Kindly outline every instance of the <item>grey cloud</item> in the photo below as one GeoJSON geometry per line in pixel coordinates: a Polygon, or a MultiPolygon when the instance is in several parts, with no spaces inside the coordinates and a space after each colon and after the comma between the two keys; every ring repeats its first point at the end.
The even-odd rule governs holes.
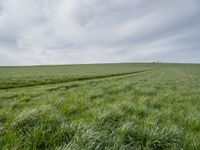
{"type": "MultiPolygon", "coordinates": [[[[195,58],[199,55],[200,25],[199,15],[200,11],[200,4],[199,0],[168,0],[170,1],[158,0],[153,1],[145,0],[110,0],[106,1],[96,0],[37,0],[0,0],[0,53],[6,55],[6,60],[1,59],[2,55],[0,55],[0,64],[13,64],[17,65],[67,63],[83,63],[133,61],[152,61],[159,58],[168,61],[172,61],[170,54],[175,53],[183,57],[185,62],[186,54],[191,53],[189,60],[198,62],[199,59],[193,59],[192,54],[195,58]],[[181,51],[184,54],[180,55],[181,51]]],[[[178,61],[182,61],[180,56],[178,61]]]]}

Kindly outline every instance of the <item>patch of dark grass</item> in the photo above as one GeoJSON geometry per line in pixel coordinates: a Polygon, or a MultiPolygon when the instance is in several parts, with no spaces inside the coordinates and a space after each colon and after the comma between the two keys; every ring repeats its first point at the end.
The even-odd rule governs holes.
{"type": "Polygon", "coordinates": [[[153,127],[149,125],[142,126],[134,125],[134,123],[132,124],[128,124],[123,127],[122,128],[122,133],[120,133],[124,135],[124,144],[136,149],[139,148],[146,149],[161,150],[165,149],[182,148],[180,147],[181,140],[177,132],[174,131],[164,127],[153,127]]]}
{"type": "Polygon", "coordinates": [[[101,128],[108,128],[108,130],[110,130],[114,128],[116,128],[121,125],[122,121],[123,123],[124,118],[123,114],[119,112],[110,112],[112,113],[108,113],[101,116],[100,117],[98,120],[97,126],[101,128]]]}
{"type": "Polygon", "coordinates": [[[20,103],[26,103],[32,100],[34,98],[31,96],[23,96],[25,97],[21,97],[19,100],[20,103]]]}
{"type": "Polygon", "coordinates": [[[62,116],[57,112],[50,106],[46,105],[47,106],[40,106],[39,108],[21,112],[17,118],[13,121],[12,127],[14,131],[15,132],[19,133],[20,139],[19,144],[21,149],[31,148],[36,149],[51,149],[56,146],[65,143],[69,143],[73,138],[76,132],[76,127],[72,125],[67,121],[62,119],[62,116]]]}
{"type": "Polygon", "coordinates": [[[23,104],[21,104],[17,102],[13,102],[11,105],[12,110],[14,110],[19,109],[23,107],[23,104]]]}
{"type": "Polygon", "coordinates": [[[73,139],[77,131],[77,127],[70,124],[68,122],[64,122],[61,124],[52,124],[48,126],[41,126],[43,125],[37,126],[31,130],[33,131],[26,135],[26,139],[22,140],[24,147],[30,147],[34,149],[52,149],[60,145],[66,144],[70,143],[73,139]],[[29,142],[31,143],[28,143],[29,142]]]}
{"type": "Polygon", "coordinates": [[[119,107],[120,110],[124,112],[125,112],[125,114],[133,115],[135,111],[135,105],[133,103],[123,102],[125,103],[121,103],[119,107]]]}
{"type": "Polygon", "coordinates": [[[1,112],[0,115],[0,124],[4,124],[7,120],[8,115],[7,117],[8,114],[5,112],[1,112]]]}
{"type": "Polygon", "coordinates": [[[71,84],[73,85],[59,86],[55,88],[50,88],[46,90],[50,92],[52,91],[63,90],[67,90],[71,88],[79,87],[81,85],[79,84],[71,84]]]}
{"type": "Polygon", "coordinates": [[[99,89],[101,90],[92,90],[92,92],[88,93],[88,96],[90,100],[101,99],[103,99],[104,96],[106,96],[106,91],[103,89],[99,89]]]}
{"type": "Polygon", "coordinates": [[[91,128],[84,128],[80,130],[79,131],[76,136],[75,139],[75,143],[78,145],[79,149],[85,149],[92,150],[96,149],[101,150],[105,149],[105,148],[108,144],[107,138],[105,133],[101,131],[99,131],[95,129],[90,127],[91,128]]]}
{"type": "Polygon", "coordinates": [[[145,89],[143,92],[145,95],[150,96],[155,96],[157,94],[157,90],[154,88],[147,88],[149,89],[145,89]]]}
{"type": "Polygon", "coordinates": [[[39,108],[35,108],[31,110],[27,111],[25,111],[21,112],[15,120],[14,120],[12,125],[13,129],[17,130],[18,131],[22,134],[23,134],[29,131],[29,129],[38,125],[44,124],[51,127],[51,125],[55,124],[56,125],[59,121],[59,119],[56,114],[56,113],[51,112],[53,111],[51,107],[51,106],[46,105],[48,106],[40,106],[39,108]]]}
{"type": "Polygon", "coordinates": [[[77,107],[73,107],[69,108],[69,109],[64,111],[65,115],[69,117],[70,117],[77,114],[81,113],[83,110],[77,107]]]}
{"type": "Polygon", "coordinates": [[[193,115],[193,117],[188,117],[184,119],[182,126],[188,130],[190,130],[194,132],[200,132],[200,119],[197,117],[196,119],[193,115]]]}

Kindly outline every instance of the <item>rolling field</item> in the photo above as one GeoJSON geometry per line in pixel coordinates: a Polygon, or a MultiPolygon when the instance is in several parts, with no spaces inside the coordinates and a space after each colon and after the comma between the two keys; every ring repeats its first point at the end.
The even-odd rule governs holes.
{"type": "Polygon", "coordinates": [[[0,89],[12,88],[19,87],[23,87],[35,85],[39,85],[55,83],[60,83],[69,81],[86,80],[84,79],[98,78],[119,75],[124,75],[147,70],[152,68],[150,66],[146,64],[135,64],[134,66],[131,64],[119,64],[115,65],[111,64],[96,65],[90,64],[92,65],[72,65],[64,66],[66,65],[54,66],[44,66],[22,67],[0,67],[0,89]]]}
{"type": "Polygon", "coordinates": [[[17,67],[0,67],[0,149],[19,149],[27,150],[31,149],[82,150],[132,150],[163,150],[167,149],[200,150],[200,65],[190,64],[130,64],[117,64],[53,66],[17,67]]]}

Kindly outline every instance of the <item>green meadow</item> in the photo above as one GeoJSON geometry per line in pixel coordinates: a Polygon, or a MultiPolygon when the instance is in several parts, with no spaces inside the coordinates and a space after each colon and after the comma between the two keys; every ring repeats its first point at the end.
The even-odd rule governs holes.
{"type": "Polygon", "coordinates": [[[200,65],[194,64],[174,64],[142,63],[123,63],[121,64],[104,64],[82,65],[39,66],[5,67],[0,67],[0,149],[23,150],[41,149],[70,150],[169,150],[173,149],[182,150],[200,150],[200,65]]]}

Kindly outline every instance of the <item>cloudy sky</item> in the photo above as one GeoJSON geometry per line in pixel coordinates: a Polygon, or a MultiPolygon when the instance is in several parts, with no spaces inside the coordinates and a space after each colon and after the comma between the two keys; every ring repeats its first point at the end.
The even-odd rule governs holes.
{"type": "Polygon", "coordinates": [[[100,0],[0,0],[0,65],[27,65],[50,64],[87,63],[124,62],[152,61],[157,60],[168,62],[183,62],[200,63],[200,0],[108,0],[104,1],[100,0]]]}

